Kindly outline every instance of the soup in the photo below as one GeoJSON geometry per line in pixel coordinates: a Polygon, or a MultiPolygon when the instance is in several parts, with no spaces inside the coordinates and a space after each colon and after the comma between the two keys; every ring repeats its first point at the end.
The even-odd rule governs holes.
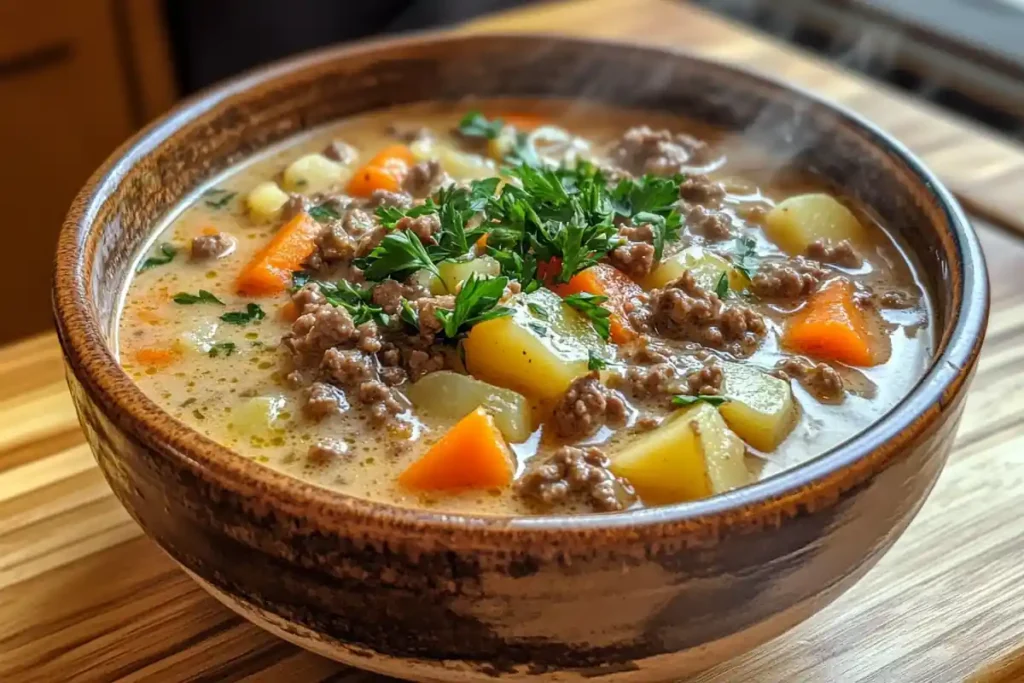
{"type": "Polygon", "coordinates": [[[181,421],[248,458],[346,494],[407,506],[489,514],[534,514],[622,510],[692,500],[737,488],[815,457],[868,427],[902,398],[925,371],[932,349],[928,299],[902,246],[870,213],[811,176],[796,177],[741,143],[666,115],[577,103],[497,101],[421,104],[355,117],[270,150],[217,179],[159,226],[125,293],[118,338],[120,361],[146,394],[181,421]]]}

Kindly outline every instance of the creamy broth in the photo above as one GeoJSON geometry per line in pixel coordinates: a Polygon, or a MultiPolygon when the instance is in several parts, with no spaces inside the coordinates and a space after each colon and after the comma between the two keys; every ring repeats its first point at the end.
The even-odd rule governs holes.
{"type": "MultiPolygon", "coordinates": [[[[511,485],[427,491],[399,484],[399,475],[422,456],[459,420],[408,400],[409,376],[389,388],[402,410],[376,421],[351,388],[331,395],[342,400],[340,413],[316,419],[308,408],[309,382],[322,380],[313,366],[297,379],[295,355],[287,342],[296,312],[291,290],[256,297],[239,294],[238,277],[287,221],[283,212],[261,219],[249,204],[250,192],[266,181],[292,185],[296,195],[321,193],[311,204],[319,207],[332,194],[344,195],[351,181],[379,151],[402,142],[398,136],[424,127],[433,137],[407,144],[418,159],[435,158],[456,183],[500,174],[503,165],[494,159],[497,142],[452,134],[468,109],[489,113],[529,112],[562,132],[535,134],[541,152],[566,165],[585,158],[613,167],[615,158],[638,162],[632,147],[621,141],[626,130],[642,125],[706,139],[716,149],[717,134],[665,115],[574,104],[492,101],[408,106],[349,119],[263,153],[211,183],[159,227],[125,295],[118,336],[120,362],[145,393],[177,419],[248,458],[306,480],[356,496],[398,504],[464,512],[508,514],[591,511],[587,495],[573,494],[548,506],[511,485]],[[297,160],[322,151],[335,140],[354,147],[355,158],[331,161],[341,174],[333,187],[302,187],[286,169],[297,160]],[[200,260],[189,257],[194,238],[216,234],[230,236],[233,247],[225,256],[200,260]],[[264,317],[247,312],[256,303],[264,317]],[[327,442],[331,450],[311,448],[327,442]]],[[[749,308],[764,324],[760,335],[743,349],[728,346],[700,351],[677,329],[668,335],[655,310],[649,328],[627,319],[638,335],[630,343],[602,346],[600,381],[625,405],[616,421],[569,437],[557,436],[550,416],[555,400],[529,395],[529,437],[508,446],[513,454],[516,480],[562,445],[597,446],[613,461],[635,441],[664,427],[671,414],[695,407],[673,405],[670,395],[634,396],[626,376],[633,365],[648,373],[655,363],[635,360],[638,343],[669,358],[676,371],[677,389],[704,366],[734,362],[781,375],[793,394],[792,425],[771,451],[744,444],[743,466],[752,481],[798,465],[855,436],[893,407],[923,374],[933,352],[928,299],[905,252],[867,208],[846,203],[862,227],[854,261],[801,265],[814,283],[797,296],[758,296],[773,291],[762,275],[757,286],[732,270],[704,290],[727,287],[726,305],[749,308]],[[874,364],[857,366],[818,356],[778,373],[779,362],[808,355],[783,346],[784,331],[816,295],[836,283],[849,283],[856,293],[874,364]],[[838,376],[842,390],[821,388],[838,376]],[[793,376],[806,370],[808,382],[793,376]]],[[[842,199],[841,190],[817,184],[813,178],[777,178],[752,149],[740,159],[693,153],[681,166],[685,177],[709,176],[726,194],[710,202],[683,199],[680,239],[666,241],[661,264],[692,247],[736,265],[745,248],[752,274],[798,262],[769,238],[772,207],[794,195],[825,192],[842,199]],[[714,230],[727,230],[729,237],[715,240],[714,230]]],[[[436,343],[448,371],[465,372],[455,339],[436,343]]],[[[642,296],[665,307],[684,294],[663,294],[668,282],[642,296]]],[[[310,277],[330,282],[349,273],[345,263],[310,277]]],[[[669,502],[659,494],[626,499],[622,507],[669,502]]],[[[352,207],[321,216],[324,229],[352,207]]],[[[646,161],[656,172],[663,161],[679,162],[669,154],[646,161]]],[[[722,408],[714,401],[695,397],[696,403],[722,408]]],[[[501,303],[517,306],[521,292],[501,303]]],[[[521,305],[520,318],[535,310],[521,305]]]]}

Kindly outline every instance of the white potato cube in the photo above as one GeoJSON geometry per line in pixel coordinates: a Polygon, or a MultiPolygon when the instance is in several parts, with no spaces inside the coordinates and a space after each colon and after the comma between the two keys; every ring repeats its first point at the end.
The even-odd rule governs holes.
{"type": "Polygon", "coordinates": [[[289,195],[282,190],[275,182],[268,181],[259,184],[251,190],[246,199],[246,203],[252,218],[258,221],[270,221],[277,217],[283,206],[289,199],[289,195]]]}

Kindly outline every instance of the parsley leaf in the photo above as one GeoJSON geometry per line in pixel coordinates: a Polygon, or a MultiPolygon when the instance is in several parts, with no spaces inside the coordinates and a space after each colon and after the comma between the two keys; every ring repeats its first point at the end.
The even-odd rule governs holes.
{"type": "Polygon", "coordinates": [[[164,243],[159,246],[158,250],[159,254],[148,257],[138,267],[137,272],[142,272],[151,268],[170,263],[175,257],[178,251],[176,247],[169,243],[164,243]]]}
{"type": "Polygon", "coordinates": [[[381,307],[372,303],[372,287],[359,288],[346,280],[340,280],[336,283],[324,282],[317,282],[321,292],[329,304],[343,308],[351,315],[354,324],[360,325],[372,320],[382,326],[389,326],[390,318],[381,307]]]}
{"type": "Polygon", "coordinates": [[[221,320],[228,323],[241,326],[265,318],[265,314],[261,307],[255,303],[248,303],[245,311],[236,311],[228,312],[220,316],[221,320]]]}
{"type": "MultiPolygon", "coordinates": [[[[387,278],[402,279],[418,269],[426,269],[440,279],[440,274],[433,259],[415,233],[407,230],[388,233],[373,251],[365,257],[352,261],[356,266],[364,270],[364,276],[370,281],[379,281],[387,278]]],[[[443,255],[438,260],[443,260],[443,255]]]]}
{"type": "Polygon", "coordinates": [[[413,307],[409,300],[402,298],[399,316],[403,323],[404,323],[418,332],[420,328],[419,315],[418,310],[413,307]]]}
{"type": "Polygon", "coordinates": [[[212,345],[208,352],[209,357],[215,358],[223,354],[225,356],[231,356],[236,349],[236,344],[229,341],[227,342],[217,342],[212,345]]]}
{"type": "Polygon", "coordinates": [[[473,110],[465,114],[459,123],[458,128],[459,132],[465,137],[491,139],[497,138],[504,126],[503,121],[499,118],[488,120],[479,110],[473,110]]]}
{"type": "Polygon", "coordinates": [[[173,301],[178,304],[189,305],[200,303],[206,303],[217,304],[223,306],[224,302],[208,291],[200,289],[197,295],[185,292],[180,292],[173,297],[173,301]]]}
{"type": "Polygon", "coordinates": [[[516,132],[511,149],[506,153],[504,161],[512,166],[520,168],[527,167],[538,167],[542,166],[542,162],[538,154],[529,134],[525,132],[516,132]]]}
{"type": "Polygon", "coordinates": [[[477,323],[511,314],[511,309],[498,305],[508,283],[507,277],[478,278],[476,273],[472,273],[456,296],[453,310],[437,309],[434,313],[442,323],[444,335],[452,340],[477,323]]]}
{"type": "Polygon", "coordinates": [[[527,307],[531,314],[540,319],[545,321],[549,321],[549,315],[547,311],[542,307],[538,304],[534,302],[528,302],[527,307]]]}
{"type": "Polygon", "coordinates": [[[760,260],[757,254],[757,242],[754,238],[743,236],[739,236],[736,241],[733,254],[733,263],[734,267],[741,271],[749,280],[753,278],[759,268],[760,260]]]}
{"type": "Polygon", "coordinates": [[[308,212],[309,216],[320,223],[325,223],[331,220],[336,220],[341,218],[341,215],[332,207],[329,204],[325,203],[311,208],[308,212]]]}
{"type": "Polygon", "coordinates": [[[407,209],[403,209],[395,206],[381,206],[377,207],[375,214],[385,228],[393,230],[402,218],[407,217],[414,218],[436,212],[438,208],[430,197],[424,203],[407,209]]]}
{"type": "Polygon", "coordinates": [[[724,270],[717,282],[714,291],[719,299],[724,301],[727,297],[729,292],[730,286],[728,275],[724,270]]]}
{"type": "Polygon", "coordinates": [[[223,209],[233,199],[237,196],[237,192],[228,191],[223,189],[215,188],[211,188],[203,193],[203,197],[209,197],[203,202],[209,207],[216,209],[223,209]]]}
{"type": "Polygon", "coordinates": [[[717,407],[729,401],[726,397],[715,395],[707,395],[702,394],[698,395],[677,395],[672,397],[672,404],[679,406],[687,406],[702,402],[717,407]]]}
{"type": "Polygon", "coordinates": [[[605,369],[607,366],[607,361],[599,356],[595,355],[593,351],[588,352],[588,370],[592,371],[605,369]]]}
{"type": "Polygon", "coordinates": [[[571,294],[563,299],[565,303],[588,317],[598,334],[605,340],[609,339],[610,333],[610,311],[599,304],[608,300],[608,296],[596,295],[585,292],[571,294]]]}

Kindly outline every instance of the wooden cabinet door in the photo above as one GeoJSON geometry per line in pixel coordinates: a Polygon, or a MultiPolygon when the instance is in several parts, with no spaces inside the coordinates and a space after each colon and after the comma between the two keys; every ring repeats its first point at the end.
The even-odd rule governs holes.
{"type": "Polygon", "coordinates": [[[49,296],[53,252],[57,234],[69,204],[87,177],[135,128],[123,57],[124,41],[118,29],[115,3],[109,0],[0,0],[0,237],[3,241],[0,288],[7,303],[0,319],[0,343],[49,327],[51,320],[49,296]]]}

